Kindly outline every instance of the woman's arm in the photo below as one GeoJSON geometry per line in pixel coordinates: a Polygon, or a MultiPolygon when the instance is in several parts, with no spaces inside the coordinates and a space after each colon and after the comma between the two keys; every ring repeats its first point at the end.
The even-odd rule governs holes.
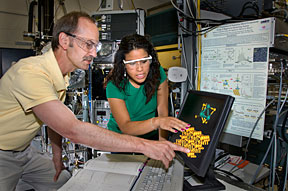
{"type": "MultiPolygon", "coordinates": [[[[142,121],[131,121],[126,105],[124,100],[116,98],[108,98],[109,104],[113,115],[121,131],[126,134],[133,135],[143,135],[152,131],[158,128],[170,131],[174,133],[178,131],[184,131],[188,124],[184,122],[173,117],[168,117],[168,91],[166,94],[166,85],[168,89],[168,85],[167,82],[163,82],[160,86],[160,90],[159,94],[161,94],[159,100],[161,100],[157,106],[158,112],[160,111],[161,116],[142,121]],[[166,101],[166,110],[164,107],[166,101]]],[[[157,94],[158,96],[158,91],[157,94]]],[[[158,97],[157,100],[158,102],[158,97]]]]}
{"type": "Polygon", "coordinates": [[[135,135],[143,135],[152,131],[156,129],[157,127],[153,125],[151,119],[146,120],[142,121],[131,121],[126,105],[124,100],[115,98],[108,98],[108,100],[110,107],[112,113],[120,129],[124,134],[135,135]]]}
{"type": "Polygon", "coordinates": [[[48,125],[52,130],[61,135],[71,140],[72,142],[86,145],[94,148],[100,150],[115,152],[137,152],[142,153],[149,157],[157,160],[161,160],[164,164],[166,168],[169,166],[169,161],[171,161],[175,155],[174,150],[177,150],[182,152],[189,153],[189,150],[177,145],[167,141],[152,141],[143,139],[136,137],[121,134],[110,131],[90,123],[83,122],[77,119],[73,113],[61,102],[57,100],[53,100],[36,106],[32,108],[33,113],[44,123],[48,125]]]}
{"type": "MultiPolygon", "coordinates": [[[[168,117],[168,93],[169,95],[168,87],[168,83],[166,79],[165,81],[161,83],[157,92],[157,106],[158,116],[161,117],[168,117]]],[[[166,140],[168,137],[168,131],[161,129],[159,129],[159,140],[166,140]]]]}

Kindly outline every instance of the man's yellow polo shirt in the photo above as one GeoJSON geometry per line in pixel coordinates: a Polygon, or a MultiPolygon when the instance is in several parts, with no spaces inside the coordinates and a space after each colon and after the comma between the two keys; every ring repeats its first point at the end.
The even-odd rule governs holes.
{"type": "Polygon", "coordinates": [[[37,133],[43,123],[33,114],[31,108],[40,104],[53,100],[61,100],[63,103],[65,99],[66,89],[68,85],[68,76],[63,77],[53,52],[51,48],[49,51],[42,55],[22,59],[9,69],[0,80],[0,149],[7,150],[22,151],[28,146],[37,133]]]}

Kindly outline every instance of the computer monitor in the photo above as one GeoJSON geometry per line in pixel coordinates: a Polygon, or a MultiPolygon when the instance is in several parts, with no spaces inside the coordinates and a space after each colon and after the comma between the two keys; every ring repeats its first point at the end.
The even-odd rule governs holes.
{"type": "MultiPolygon", "coordinates": [[[[214,175],[213,168],[209,169],[213,160],[214,162],[216,147],[220,136],[222,132],[234,101],[234,97],[222,94],[190,90],[185,96],[177,118],[191,124],[191,127],[183,132],[180,132],[170,135],[169,140],[179,145],[189,148],[192,151],[188,154],[184,153],[178,153],[183,160],[186,166],[194,172],[197,176],[209,179],[214,175]]],[[[212,185],[214,184],[212,180],[212,185]]],[[[214,178],[216,180],[215,175],[214,178]]]]}

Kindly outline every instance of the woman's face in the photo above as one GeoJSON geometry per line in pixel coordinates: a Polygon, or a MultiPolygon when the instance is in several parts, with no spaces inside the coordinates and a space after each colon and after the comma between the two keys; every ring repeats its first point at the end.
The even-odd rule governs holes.
{"type": "Polygon", "coordinates": [[[125,59],[126,65],[124,62],[126,69],[128,77],[129,75],[129,80],[132,85],[136,88],[139,88],[141,84],[145,81],[149,72],[150,67],[150,63],[152,60],[152,59],[144,49],[136,49],[131,51],[127,54],[125,54],[125,59]],[[135,62],[132,61],[135,60],[135,62]],[[142,60],[137,60],[140,59],[142,60]]]}

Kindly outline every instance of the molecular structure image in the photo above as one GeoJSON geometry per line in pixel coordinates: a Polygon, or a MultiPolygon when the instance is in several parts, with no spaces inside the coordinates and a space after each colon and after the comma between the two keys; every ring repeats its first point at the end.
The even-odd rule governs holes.
{"type": "MultiPolygon", "coordinates": [[[[201,117],[202,121],[203,124],[207,124],[210,119],[210,118],[212,115],[216,110],[216,108],[211,107],[210,104],[204,103],[203,103],[201,111],[199,115],[201,117]]],[[[196,118],[199,116],[195,115],[195,119],[196,118]]]]}
{"type": "Polygon", "coordinates": [[[187,130],[182,132],[182,135],[180,135],[180,139],[176,139],[175,145],[176,144],[182,146],[189,149],[191,151],[186,155],[191,158],[197,158],[196,153],[202,153],[200,152],[204,149],[204,145],[208,145],[210,141],[210,136],[208,135],[203,135],[201,131],[195,131],[194,127],[192,127],[187,130]]]}

